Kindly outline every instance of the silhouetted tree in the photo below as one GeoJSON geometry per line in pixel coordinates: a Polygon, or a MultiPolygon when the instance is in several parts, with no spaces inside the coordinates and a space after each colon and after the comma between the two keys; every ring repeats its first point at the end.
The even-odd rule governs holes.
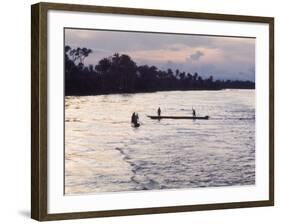
{"type": "Polygon", "coordinates": [[[180,73],[180,80],[184,80],[185,78],[185,72],[181,72],[183,73],[180,73]]]}
{"type": "Polygon", "coordinates": [[[91,49],[78,47],[73,49],[67,45],[65,47],[65,95],[90,95],[116,93],[147,92],[156,91],[179,90],[217,90],[225,88],[255,88],[255,83],[250,81],[214,80],[212,75],[205,79],[200,76],[196,71],[193,75],[190,73],[176,69],[174,73],[170,67],[166,70],[160,70],[155,66],[143,65],[137,66],[135,62],[131,59],[129,55],[116,53],[109,57],[101,59],[95,66],[91,65],[85,66],[84,61],[93,51],[91,49]]]}
{"type": "Polygon", "coordinates": [[[111,62],[109,58],[105,58],[101,60],[100,60],[98,64],[95,67],[96,71],[102,74],[104,74],[108,72],[111,66],[111,62]]]}
{"type": "Polygon", "coordinates": [[[84,60],[91,52],[92,54],[92,50],[90,49],[84,48],[86,47],[82,48],[79,47],[75,49],[69,49],[69,54],[72,58],[72,62],[73,60],[74,64],[77,60],[79,64],[84,64],[84,60]]]}

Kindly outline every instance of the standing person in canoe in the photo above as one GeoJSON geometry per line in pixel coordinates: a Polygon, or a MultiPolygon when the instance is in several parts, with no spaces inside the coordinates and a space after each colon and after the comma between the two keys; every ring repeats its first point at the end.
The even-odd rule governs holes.
{"type": "Polygon", "coordinates": [[[192,111],[193,117],[196,117],[196,112],[194,108],[192,108],[192,111]]]}
{"type": "Polygon", "coordinates": [[[162,116],[161,115],[161,111],[160,106],[157,111],[158,117],[162,116]]]}

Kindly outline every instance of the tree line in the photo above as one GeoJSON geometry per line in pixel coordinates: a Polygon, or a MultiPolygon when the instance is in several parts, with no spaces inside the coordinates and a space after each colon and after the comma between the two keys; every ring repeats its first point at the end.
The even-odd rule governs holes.
{"type": "Polygon", "coordinates": [[[101,94],[124,93],[150,92],[159,91],[182,90],[217,90],[229,88],[234,89],[255,89],[255,83],[251,81],[227,80],[214,80],[213,75],[206,78],[201,77],[198,73],[191,74],[184,71],[174,70],[170,69],[164,70],[159,69],[155,66],[143,65],[138,66],[130,57],[129,55],[116,53],[112,56],[101,59],[95,66],[91,65],[85,66],[84,61],[93,51],[87,48],[72,48],[69,46],[65,46],[65,95],[96,95],[101,94]]]}

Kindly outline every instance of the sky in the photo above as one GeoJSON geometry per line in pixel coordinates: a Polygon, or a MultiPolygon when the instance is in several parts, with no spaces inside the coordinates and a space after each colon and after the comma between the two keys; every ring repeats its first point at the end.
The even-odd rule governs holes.
{"type": "Polygon", "coordinates": [[[138,66],[146,64],[151,66],[154,65],[160,69],[166,69],[170,68],[174,70],[178,69],[192,74],[196,72],[200,75],[205,78],[211,75],[216,79],[245,80],[255,81],[255,38],[228,37],[214,36],[208,36],[184,34],[171,34],[155,33],[133,32],[99,30],[65,29],[65,45],[69,45],[71,48],[84,47],[92,49],[93,53],[88,56],[85,60],[85,65],[93,64],[94,66],[103,58],[111,56],[115,53],[124,54],[128,55],[136,62],[138,66]]]}

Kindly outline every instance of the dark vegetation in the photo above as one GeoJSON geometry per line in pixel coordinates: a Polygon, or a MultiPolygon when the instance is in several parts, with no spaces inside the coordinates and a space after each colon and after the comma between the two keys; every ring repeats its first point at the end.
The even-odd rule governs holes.
{"type": "Polygon", "coordinates": [[[87,56],[92,53],[92,49],[82,48],[73,49],[69,46],[65,46],[65,95],[96,95],[101,94],[124,93],[149,92],[158,91],[181,90],[217,90],[229,88],[234,89],[255,89],[255,83],[250,81],[214,80],[212,75],[211,77],[205,79],[196,73],[192,74],[183,71],[167,69],[168,70],[161,70],[154,66],[144,65],[139,66],[127,55],[120,55],[117,53],[112,56],[103,59],[94,67],[93,65],[85,66],[84,61],[87,56]]]}

